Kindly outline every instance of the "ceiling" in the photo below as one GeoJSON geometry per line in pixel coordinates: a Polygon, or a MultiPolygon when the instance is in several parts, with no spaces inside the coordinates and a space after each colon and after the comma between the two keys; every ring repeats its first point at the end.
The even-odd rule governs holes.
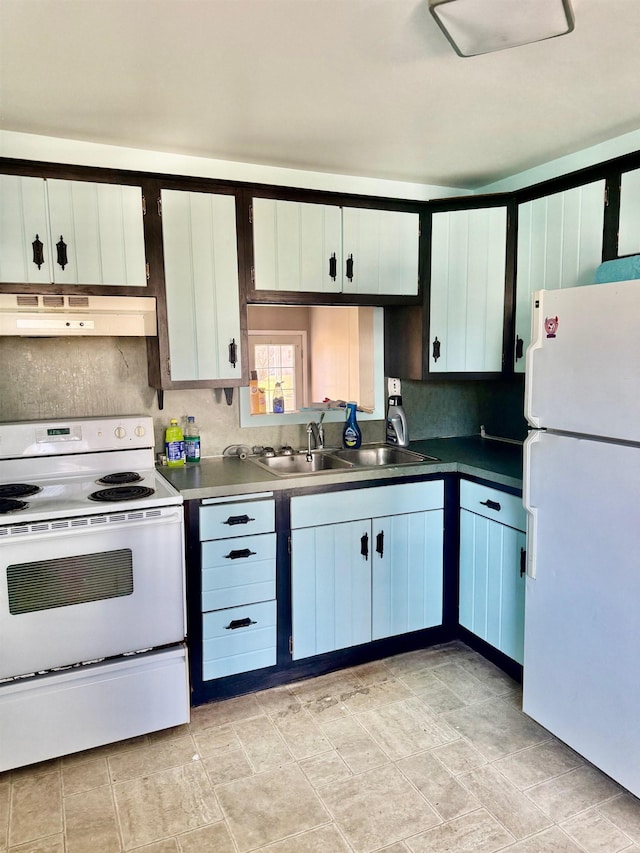
{"type": "Polygon", "coordinates": [[[636,0],[573,0],[576,28],[571,34],[535,44],[472,58],[457,57],[428,12],[427,0],[0,0],[0,48],[1,124],[5,130],[259,164],[472,189],[640,128],[640,2],[636,0]]]}

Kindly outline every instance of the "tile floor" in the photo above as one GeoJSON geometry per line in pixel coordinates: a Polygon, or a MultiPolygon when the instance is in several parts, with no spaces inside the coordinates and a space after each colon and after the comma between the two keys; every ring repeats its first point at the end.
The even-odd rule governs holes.
{"type": "Polygon", "coordinates": [[[0,775],[0,851],[12,853],[118,853],[137,849],[146,853],[355,853],[451,853],[507,851],[514,853],[640,853],[640,803],[521,713],[519,689],[508,677],[462,644],[452,643],[195,709],[187,726],[0,775]]]}

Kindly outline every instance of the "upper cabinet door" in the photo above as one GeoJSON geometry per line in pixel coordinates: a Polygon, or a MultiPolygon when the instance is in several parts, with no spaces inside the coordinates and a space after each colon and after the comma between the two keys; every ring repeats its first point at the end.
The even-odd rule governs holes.
{"type": "Polygon", "coordinates": [[[237,379],[241,378],[238,268],[235,196],[170,190],[161,190],[162,224],[171,381],[237,379]]]}
{"type": "Polygon", "coordinates": [[[60,284],[147,286],[146,271],[141,187],[78,181],[46,179],[53,264],[53,282],[60,284]]]}
{"type": "Polygon", "coordinates": [[[618,256],[640,253],[640,169],[622,173],[620,193],[620,220],[618,240],[618,256]]]}
{"type": "Polygon", "coordinates": [[[128,286],[143,286],[147,285],[143,220],[142,192],[140,187],[111,184],[4,175],[0,175],[0,214],[1,220],[0,251],[0,280],[4,282],[128,286]]]}
{"type": "Polygon", "coordinates": [[[449,372],[500,372],[502,368],[504,300],[505,287],[507,222],[507,208],[498,207],[457,210],[434,213],[432,219],[432,241],[430,315],[429,367],[430,373],[449,372]]]}
{"type": "Polygon", "coordinates": [[[51,283],[53,279],[50,248],[45,182],[42,178],[7,175],[0,175],[0,281],[22,283],[51,283]]]}
{"type": "Polygon", "coordinates": [[[260,198],[253,198],[252,209],[255,290],[284,291],[299,293],[399,296],[416,296],[418,292],[419,258],[419,214],[411,212],[352,207],[260,198]]]}
{"type": "Polygon", "coordinates": [[[418,295],[419,239],[420,235],[419,214],[410,212],[344,207],[343,212],[343,293],[394,295],[418,295]]]}
{"type": "Polygon", "coordinates": [[[516,313],[516,343],[514,356],[515,372],[524,372],[525,364],[524,354],[530,342],[531,330],[531,301],[533,292],[542,289],[552,290],[593,283],[596,270],[602,259],[605,180],[600,180],[589,184],[533,200],[519,205],[518,216],[516,313]]]}
{"type": "Polygon", "coordinates": [[[342,249],[340,208],[335,206],[259,198],[253,198],[253,224],[255,289],[262,290],[331,293],[338,293],[341,289],[342,249]]]}

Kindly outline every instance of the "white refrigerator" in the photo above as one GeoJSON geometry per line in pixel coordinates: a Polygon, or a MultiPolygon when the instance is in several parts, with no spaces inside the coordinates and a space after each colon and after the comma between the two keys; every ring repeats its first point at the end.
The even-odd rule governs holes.
{"type": "Polygon", "coordinates": [[[531,429],[524,448],[524,502],[528,515],[523,711],[635,795],[640,797],[640,280],[534,293],[531,344],[528,350],[525,380],[525,413],[531,429]]]}

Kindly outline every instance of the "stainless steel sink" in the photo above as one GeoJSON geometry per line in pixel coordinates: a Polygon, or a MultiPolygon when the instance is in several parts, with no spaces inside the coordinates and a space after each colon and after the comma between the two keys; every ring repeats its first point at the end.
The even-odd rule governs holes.
{"type": "Polygon", "coordinates": [[[338,458],[328,453],[316,450],[312,455],[311,461],[307,461],[305,453],[267,457],[250,458],[252,462],[279,476],[284,477],[306,475],[315,473],[349,469],[353,467],[353,463],[345,459],[338,458]]]}
{"type": "Polygon", "coordinates": [[[364,445],[357,449],[344,449],[332,452],[335,457],[348,461],[355,467],[381,467],[395,465],[417,464],[432,461],[438,461],[436,457],[426,456],[403,448],[382,444],[375,445],[364,445]]]}
{"type": "Polygon", "coordinates": [[[250,461],[280,477],[299,476],[336,471],[343,471],[354,468],[378,468],[399,465],[421,464],[440,461],[435,457],[426,456],[404,448],[395,447],[384,444],[363,445],[357,449],[329,449],[313,451],[311,461],[307,461],[306,453],[302,452],[297,454],[266,457],[251,457],[250,461]]]}

